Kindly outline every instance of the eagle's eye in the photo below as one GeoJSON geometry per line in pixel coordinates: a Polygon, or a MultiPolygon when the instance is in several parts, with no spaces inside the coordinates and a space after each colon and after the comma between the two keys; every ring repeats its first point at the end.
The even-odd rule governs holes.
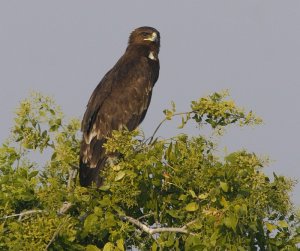
{"type": "Polygon", "coordinates": [[[144,32],[141,33],[143,37],[147,37],[149,34],[150,33],[144,32]]]}

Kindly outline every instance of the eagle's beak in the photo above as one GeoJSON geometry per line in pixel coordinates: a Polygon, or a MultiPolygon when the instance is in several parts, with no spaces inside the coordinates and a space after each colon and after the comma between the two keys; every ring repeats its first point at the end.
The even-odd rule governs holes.
{"type": "Polygon", "coordinates": [[[157,38],[157,33],[155,32],[153,32],[151,36],[152,37],[145,38],[144,40],[155,42],[157,41],[158,37],[157,38]]]}

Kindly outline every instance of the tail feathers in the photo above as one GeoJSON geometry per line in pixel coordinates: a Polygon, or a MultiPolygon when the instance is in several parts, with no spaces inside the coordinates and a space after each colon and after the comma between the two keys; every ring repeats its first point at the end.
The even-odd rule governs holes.
{"type": "Polygon", "coordinates": [[[104,167],[106,160],[106,158],[100,160],[95,168],[90,168],[87,163],[83,163],[80,159],[79,177],[81,186],[86,187],[90,186],[93,184],[97,185],[96,186],[96,187],[100,187],[103,181],[99,175],[99,171],[104,167]]]}

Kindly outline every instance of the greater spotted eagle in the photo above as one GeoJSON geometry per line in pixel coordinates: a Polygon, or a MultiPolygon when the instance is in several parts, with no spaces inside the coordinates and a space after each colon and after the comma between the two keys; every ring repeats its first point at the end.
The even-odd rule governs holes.
{"type": "Polygon", "coordinates": [[[83,118],[81,128],[83,135],[80,151],[80,163],[79,176],[81,186],[89,186],[93,184],[100,186],[103,180],[99,175],[100,170],[102,170],[108,157],[103,146],[109,136],[110,137],[113,130],[119,130],[126,128],[131,131],[135,129],[144,119],[150,103],[153,88],[159,76],[159,61],[158,56],[160,45],[160,33],[155,29],[151,27],[141,27],[134,30],[130,35],[127,48],[124,54],[118,61],[110,71],[108,71],[93,92],[88,102],[86,111],[83,118]]]}

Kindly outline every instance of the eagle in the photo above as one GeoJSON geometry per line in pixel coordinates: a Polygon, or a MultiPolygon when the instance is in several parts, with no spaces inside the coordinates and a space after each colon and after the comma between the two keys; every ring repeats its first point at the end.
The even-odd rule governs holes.
{"type": "Polygon", "coordinates": [[[130,131],[136,129],[145,117],[151,100],[152,92],[154,86],[158,79],[160,66],[158,57],[160,46],[160,35],[159,31],[152,27],[144,26],[136,29],[130,34],[127,47],[125,52],[113,67],[112,69],[107,72],[93,92],[88,102],[86,110],[82,120],[81,129],[83,136],[80,148],[79,173],[80,185],[86,187],[90,186],[94,183],[97,187],[101,186],[103,179],[99,177],[99,173],[104,167],[109,156],[105,151],[104,144],[111,135],[113,130],[119,130],[126,128],[130,131]]]}

